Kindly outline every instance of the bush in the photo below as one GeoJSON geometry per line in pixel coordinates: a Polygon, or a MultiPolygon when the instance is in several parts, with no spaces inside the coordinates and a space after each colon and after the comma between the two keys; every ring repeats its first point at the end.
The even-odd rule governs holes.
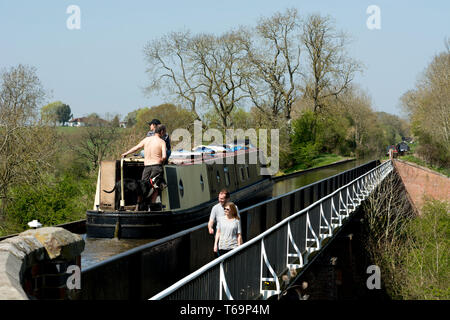
{"type": "Polygon", "coordinates": [[[319,154],[318,146],[315,143],[309,142],[299,145],[295,145],[293,148],[294,158],[296,162],[296,163],[300,163],[304,165],[306,169],[312,166],[314,161],[313,161],[319,154]]]}
{"type": "Polygon", "coordinates": [[[405,255],[403,260],[405,273],[405,282],[400,293],[404,299],[450,299],[450,267],[449,263],[450,257],[450,205],[446,202],[434,200],[427,201],[423,208],[423,214],[410,222],[408,235],[410,235],[405,247],[405,255]]]}
{"type": "Polygon", "coordinates": [[[7,204],[6,212],[9,223],[13,224],[22,229],[28,229],[27,223],[36,219],[45,226],[50,226],[68,222],[84,218],[86,209],[92,206],[95,189],[95,182],[90,179],[80,179],[77,177],[67,174],[58,178],[47,176],[43,178],[41,184],[15,186],[11,191],[12,201],[7,204]]]}
{"type": "Polygon", "coordinates": [[[306,168],[312,166],[312,162],[314,158],[318,156],[320,147],[316,144],[315,139],[313,135],[313,127],[316,126],[317,119],[313,112],[307,111],[302,114],[302,116],[293,122],[293,131],[291,145],[294,160],[297,163],[303,164],[306,168]]]}
{"type": "Polygon", "coordinates": [[[408,206],[403,202],[404,196],[389,196],[387,190],[383,190],[384,192],[376,197],[377,199],[366,208],[367,231],[368,237],[366,244],[374,263],[380,267],[384,285],[388,294],[394,299],[413,300],[437,300],[450,298],[450,217],[449,213],[450,207],[449,203],[435,200],[425,202],[421,216],[412,217],[405,213],[410,210],[403,210],[408,206]],[[390,212],[384,209],[387,203],[393,202],[390,212]]]}

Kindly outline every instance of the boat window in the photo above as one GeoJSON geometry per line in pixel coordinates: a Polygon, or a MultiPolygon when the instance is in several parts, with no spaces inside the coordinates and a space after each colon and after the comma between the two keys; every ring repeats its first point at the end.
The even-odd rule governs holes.
{"type": "Polygon", "coordinates": [[[201,190],[204,191],[204,182],[203,177],[204,176],[200,175],[200,180],[201,190]]]}
{"type": "Polygon", "coordinates": [[[250,166],[246,165],[247,177],[248,178],[250,178],[250,172],[249,167],[250,166]]]}
{"type": "Polygon", "coordinates": [[[228,169],[227,167],[224,167],[225,181],[226,186],[229,186],[230,184],[230,178],[229,174],[228,169]]]}
{"type": "Polygon", "coordinates": [[[179,191],[182,198],[184,195],[184,189],[182,180],[180,178],[179,183],[179,191]]]}
{"type": "Polygon", "coordinates": [[[241,174],[241,178],[243,182],[245,180],[245,176],[244,167],[240,167],[241,174]]]}
{"type": "Polygon", "coordinates": [[[216,173],[217,182],[220,183],[220,174],[218,170],[216,173]]]}

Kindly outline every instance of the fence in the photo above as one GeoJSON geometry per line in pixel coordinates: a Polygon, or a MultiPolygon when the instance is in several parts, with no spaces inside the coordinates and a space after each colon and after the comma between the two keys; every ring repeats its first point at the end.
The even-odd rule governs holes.
{"type": "Polygon", "coordinates": [[[334,231],[341,226],[344,222],[393,169],[392,162],[388,161],[380,165],[313,203],[300,211],[289,216],[244,244],[207,264],[151,298],[153,300],[159,299],[182,300],[221,300],[225,298],[243,300],[259,298],[266,299],[273,295],[281,293],[281,287],[279,277],[284,274],[290,274],[290,270],[303,268],[307,264],[312,253],[321,249],[324,240],[332,236],[334,231]]]}

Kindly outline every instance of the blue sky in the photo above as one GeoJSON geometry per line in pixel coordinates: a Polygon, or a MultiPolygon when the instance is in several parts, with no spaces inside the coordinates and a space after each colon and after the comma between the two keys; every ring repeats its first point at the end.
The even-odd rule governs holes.
{"type": "Polygon", "coordinates": [[[427,1],[346,0],[342,1],[320,0],[312,1],[290,0],[240,0],[214,1],[194,0],[140,1],[73,0],[69,1],[55,0],[30,1],[18,0],[0,0],[0,69],[10,68],[20,63],[34,66],[46,90],[52,91],[48,102],[59,100],[69,104],[75,117],[95,112],[103,116],[107,113],[124,115],[138,108],[161,104],[166,100],[156,95],[146,97],[141,90],[147,84],[143,48],[146,43],[169,32],[190,29],[193,33],[202,32],[222,33],[241,25],[254,26],[260,17],[268,17],[276,12],[295,7],[302,16],[313,12],[332,16],[335,20],[337,28],[347,32],[355,39],[349,48],[350,55],[365,65],[365,72],[354,80],[371,95],[374,110],[400,114],[399,98],[404,92],[413,87],[418,77],[436,53],[444,50],[444,39],[450,36],[450,1],[441,0],[427,1]],[[369,5],[377,5],[381,11],[381,30],[369,30],[365,24],[369,15],[365,12],[369,5]],[[69,30],[65,24],[70,15],[65,12],[69,5],[78,5],[81,11],[81,30],[69,30]]]}

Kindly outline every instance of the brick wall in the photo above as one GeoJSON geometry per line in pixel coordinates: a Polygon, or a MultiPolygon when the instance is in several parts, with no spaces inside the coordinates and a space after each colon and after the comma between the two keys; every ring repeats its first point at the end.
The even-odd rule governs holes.
{"type": "Polygon", "coordinates": [[[416,209],[420,212],[425,201],[425,199],[430,198],[439,200],[450,201],[450,179],[429,169],[410,163],[399,160],[395,160],[394,163],[396,169],[399,174],[413,203],[416,209]]]}

